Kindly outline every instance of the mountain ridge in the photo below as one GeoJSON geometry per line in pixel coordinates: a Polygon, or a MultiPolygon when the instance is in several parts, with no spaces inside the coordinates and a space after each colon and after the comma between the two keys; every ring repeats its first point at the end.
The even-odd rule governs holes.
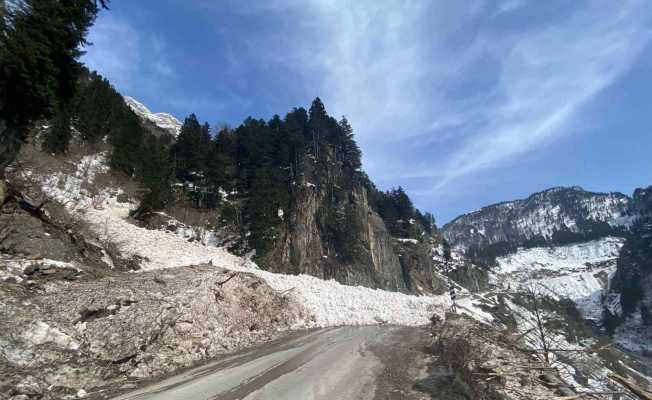
{"type": "Polygon", "coordinates": [[[127,106],[142,119],[150,122],[159,128],[167,132],[176,138],[180,134],[182,123],[177,118],[170,114],[165,112],[160,112],[154,113],[145,105],[134,98],[129,96],[123,96],[124,101],[127,106]]]}
{"type": "Polygon", "coordinates": [[[492,204],[470,213],[460,215],[442,227],[443,236],[454,246],[464,249],[496,246],[502,243],[513,249],[519,246],[529,247],[548,244],[560,244],[593,239],[616,233],[631,224],[635,218],[630,206],[632,198],[619,192],[589,192],[578,186],[555,187],[534,193],[526,198],[492,204]]]}

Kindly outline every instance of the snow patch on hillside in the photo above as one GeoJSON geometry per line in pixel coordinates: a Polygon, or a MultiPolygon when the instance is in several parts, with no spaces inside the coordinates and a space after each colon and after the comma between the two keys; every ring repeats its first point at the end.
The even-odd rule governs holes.
{"type": "Polygon", "coordinates": [[[535,286],[553,298],[558,299],[566,298],[575,302],[585,318],[598,321],[602,318],[603,296],[609,280],[616,269],[615,261],[625,240],[617,237],[606,237],[601,239],[588,242],[556,247],[542,247],[527,249],[519,249],[517,253],[497,258],[498,268],[493,274],[494,283],[505,288],[520,290],[530,287],[535,286]]]}
{"type": "Polygon", "coordinates": [[[81,207],[85,207],[91,204],[91,195],[84,188],[84,183],[92,183],[96,175],[108,171],[108,167],[106,164],[106,152],[85,156],[76,163],[76,172],[72,175],[58,172],[38,178],[43,191],[47,196],[71,208],[81,207]]]}
{"type": "Polygon", "coordinates": [[[620,249],[624,243],[624,239],[617,237],[607,237],[597,240],[563,246],[547,247],[540,247],[525,249],[519,249],[517,253],[497,258],[500,273],[524,273],[528,274],[534,270],[540,270],[576,272],[586,269],[585,263],[597,263],[612,260],[617,257],[620,249]]]}

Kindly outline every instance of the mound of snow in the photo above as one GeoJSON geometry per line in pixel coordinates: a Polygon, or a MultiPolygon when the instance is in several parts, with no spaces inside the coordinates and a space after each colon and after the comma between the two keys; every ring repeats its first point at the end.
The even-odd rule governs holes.
{"type": "Polygon", "coordinates": [[[345,325],[360,325],[384,323],[416,326],[428,324],[431,316],[438,312],[442,313],[449,304],[447,296],[414,296],[357,286],[357,287],[343,285],[335,281],[327,281],[308,275],[289,275],[272,273],[260,270],[252,261],[228,253],[225,249],[207,246],[194,242],[189,242],[174,234],[162,231],[144,229],[131,224],[125,220],[128,210],[110,207],[103,210],[88,209],[85,214],[85,218],[94,225],[99,234],[106,235],[123,244],[123,251],[146,258],[142,269],[149,270],[178,267],[188,265],[207,263],[233,270],[250,272],[266,280],[273,289],[287,293],[311,312],[315,319],[313,326],[321,327],[345,325]]]}
{"type": "Polygon", "coordinates": [[[436,313],[442,314],[450,304],[449,296],[415,296],[357,286],[347,286],[334,281],[325,281],[312,276],[276,274],[261,270],[251,260],[231,254],[223,248],[208,246],[196,241],[191,242],[173,233],[157,230],[150,230],[133,225],[127,221],[129,207],[116,201],[115,195],[121,191],[107,188],[101,209],[97,209],[82,187],[82,181],[92,181],[95,175],[107,168],[104,154],[83,159],[78,165],[78,169],[74,176],[57,174],[40,178],[45,193],[59,201],[66,203],[90,223],[100,237],[119,244],[125,254],[142,256],[145,260],[141,266],[145,271],[209,263],[231,270],[250,272],[266,280],[273,289],[287,294],[306,307],[314,316],[311,326],[321,327],[345,325],[359,325],[384,323],[414,326],[428,324],[431,316],[436,313]]]}

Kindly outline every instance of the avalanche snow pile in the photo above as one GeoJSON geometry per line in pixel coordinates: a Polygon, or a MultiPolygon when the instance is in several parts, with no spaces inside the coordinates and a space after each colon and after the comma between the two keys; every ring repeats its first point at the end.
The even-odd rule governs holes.
{"type": "Polygon", "coordinates": [[[624,241],[621,237],[606,237],[601,239],[587,242],[563,246],[519,249],[516,253],[497,258],[498,267],[494,272],[494,284],[509,289],[525,289],[534,286],[556,299],[565,298],[573,300],[587,319],[600,320],[602,315],[602,297],[610,279],[616,269],[616,260],[624,241]]]}
{"type": "Polygon", "coordinates": [[[78,170],[74,177],[57,174],[42,179],[44,192],[62,203],[78,204],[78,212],[93,226],[96,233],[103,239],[118,243],[125,254],[143,257],[142,270],[147,271],[209,263],[213,265],[235,271],[249,272],[263,278],[274,290],[288,295],[307,308],[314,318],[306,325],[318,327],[388,323],[413,326],[428,324],[432,315],[436,313],[443,313],[450,301],[447,296],[415,296],[357,286],[345,286],[333,280],[327,281],[306,275],[289,275],[272,273],[262,270],[252,261],[229,253],[224,249],[187,241],[173,233],[147,229],[130,224],[127,219],[131,204],[117,202],[115,196],[120,190],[105,190],[102,207],[96,208],[91,206],[92,202],[80,188],[79,182],[85,179],[91,180],[97,172],[106,168],[103,154],[83,159],[78,165],[78,170]]]}
{"type": "Polygon", "coordinates": [[[126,221],[128,209],[109,206],[102,210],[88,209],[84,217],[95,226],[99,234],[122,243],[122,250],[132,255],[137,255],[146,259],[142,266],[143,270],[153,270],[208,263],[235,271],[250,272],[262,278],[275,290],[288,294],[306,307],[314,316],[315,320],[312,325],[320,327],[343,325],[356,325],[386,323],[406,325],[420,325],[427,324],[434,313],[443,311],[448,302],[445,296],[428,297],[424,296],[414,296],[357,286],[357,287],[343,285],[333,280],[327,281],[307,275],[289,275],[272,273],[260,270],[252,261],[228,253],[225,249],[207,246],[194,242],[189,242],[171,233],[138,227],[126,221]]]}

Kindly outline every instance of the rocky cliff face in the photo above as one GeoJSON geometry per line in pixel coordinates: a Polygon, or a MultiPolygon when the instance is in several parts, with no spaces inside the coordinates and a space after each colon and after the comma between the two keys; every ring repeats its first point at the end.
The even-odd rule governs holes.
{"type": "Polygon", "coordinates": [[[428,256],[429,246],[425,249],[403,249],[399,251],[406,254],[419,253],[416,257],[423,262],[404,264],[399,259],[398,249],[393,246],[395,242],[378,213],[370,206],[367,190],[355,177],[348,176],[331,154],[325,154],[325,162],[320,163],[309,157],[304,164],[302,177],[293,184],[293,195],[291,209],[283,211],[282,233],[275,243],[271,252],[263,258],[262,263],[271,270],[278,272],[313,275],[325,279],[334,279],[344,284],[359,285],[396,291],[414,291],[432,293],[433,289],[431,270],[433,262],[428,256]],[[413,275],[419,269],[425,270],[427,284],[422,283],[418,290],[413,281],[413,275]]]}
{"type": "Polygon", "coordinates": [[[446,239],[454,245],[465,249],[504,245],[513,247],[526,245],[563,244],[575,241],[589,240],[620,232],[625,227],[631,224],[634,219],[630,212],[630,198],[620,193],[595,193],[586,191],[579,187],[559,187],[536,193],[526,199],[501,203],[485,207],[477,211],[460,216],[443,227],[443,233],[446,239]]]}

